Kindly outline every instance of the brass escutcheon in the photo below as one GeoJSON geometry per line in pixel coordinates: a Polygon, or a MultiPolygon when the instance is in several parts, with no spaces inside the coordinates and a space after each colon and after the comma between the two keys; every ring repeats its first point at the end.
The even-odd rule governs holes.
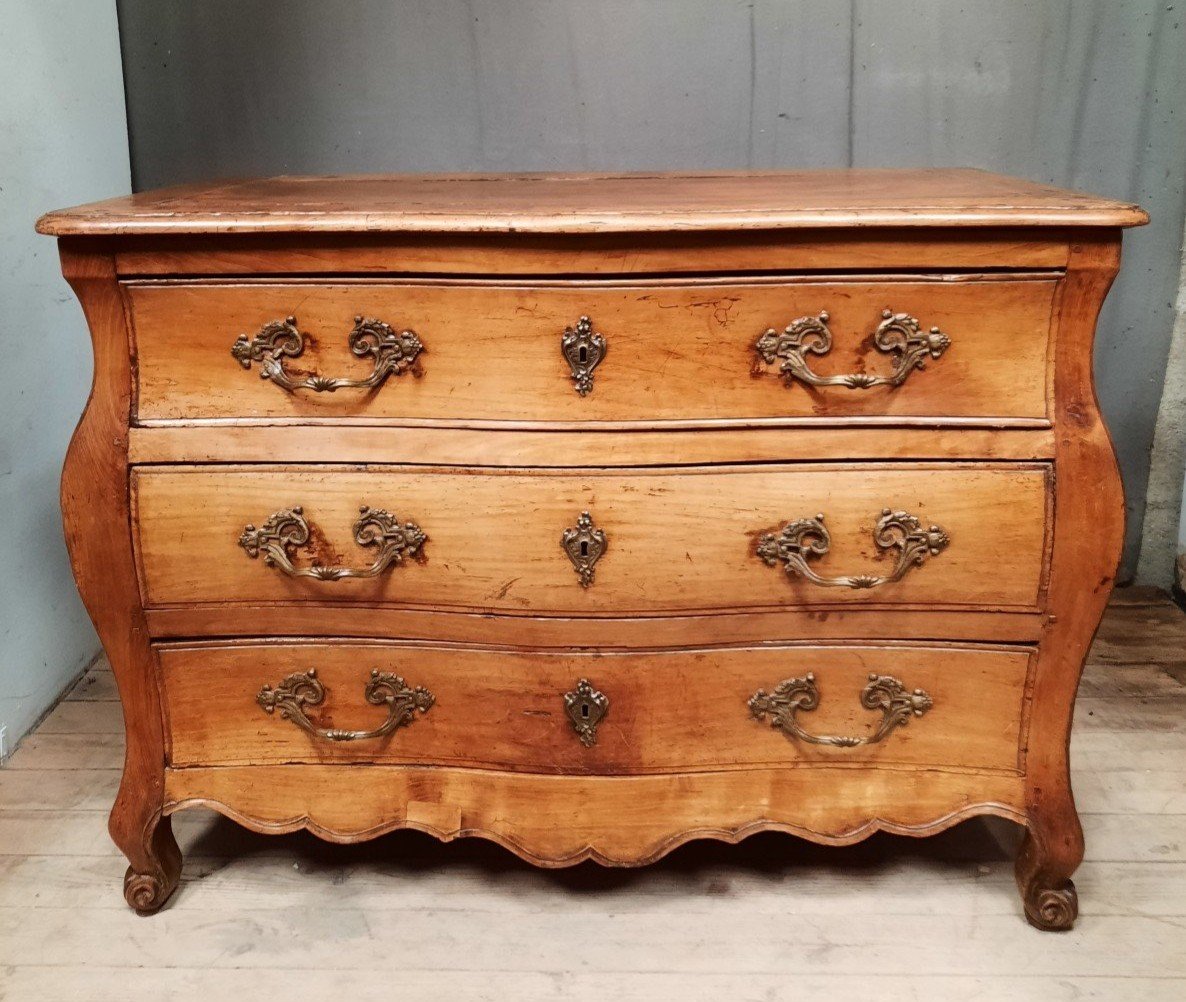
{"type": "Polygon", "coordinates": [[[561,338],[561,351],[570,368],[575,390],[582,398],[593,390],[593,372],[603,359],[607,350],[606,338],[594,331],[589,316],[581,316],[575,328],[566,327],[561,338]]]}
{"type": "Polygon", "coordinates": [[[606,533],[594,525],[590,512],[584,511],[579,515],[576,526],[567,528],[562,532],[561,545],[574,567],[582,588],[589,588],[593,582],[595,565],[607,549],[608,541],[606,533]]]}
{"type": "Polygon", "coordinates": [[[596,742],[596,729],[609,711],[609,699],[605,694],[595,689],[587,679],[580,679],[575,689],[564,694],[563,698],[566,712],[572,726],[585,747],[592,747],[596,742]]]}

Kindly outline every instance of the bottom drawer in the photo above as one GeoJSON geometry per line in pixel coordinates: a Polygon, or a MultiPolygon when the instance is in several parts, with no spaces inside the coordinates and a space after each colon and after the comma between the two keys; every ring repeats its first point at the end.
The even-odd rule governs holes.
{"type": "Polygon", "coordinates": [[[786,644],[695,650],[598,653],[499,650],[392,642],[257,642],[160,645],[158,649],[171,766],[359,762],[463,766],[548,773],[622,774],[844,763],[937,767],[1016,772],[1022,768],[1024,697],[1033,652],[1030,648],[876,643],[835,645],[786,644]]]}

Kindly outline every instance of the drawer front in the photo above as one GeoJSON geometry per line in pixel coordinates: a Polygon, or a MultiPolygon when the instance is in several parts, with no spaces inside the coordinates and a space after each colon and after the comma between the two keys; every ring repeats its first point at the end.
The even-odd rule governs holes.
{"type": "Polygon", "coordinates": [[[1047,361],[1053,278],[947,278],[626,285],[579,282],[514,286],[498,284],[352,282],[271,284],[133,283],[125,286],[134,325],[138,363],[138,419],[143,422],[208,418],[349,418],[402,421],[558,423],[762,422],[810,418],[1005,418],[1041,422],[1047,418],[1047,361]],[[591,321],[586,338],[579,322],[584,315],[591,321]]]}
{"type": "Polygon", "coordinates": [[[432,609],[578,615],[869,605],[886,607],[1033,609],[1041,605],[1050,497],[1049,468],[1040,464],[857,464],[614,471],[521,471],[407,468],[245,467],[145,467],[134,471],[132,484],[143,592],[148,607],[215,603],[355,603],[432,609]]]}
{"type": "Polygon", "coordinates": [[[633,773],[787,765],[859,763],[1013,771],[1021,767],[1023,699],[1032,650],[918,645],[813,645],[609,654],[514,652],[387,643],[308,642],[165,646],[158,650],[172,766],[305,762],[369,762],[452,765],[557,773],[633,773]]]}

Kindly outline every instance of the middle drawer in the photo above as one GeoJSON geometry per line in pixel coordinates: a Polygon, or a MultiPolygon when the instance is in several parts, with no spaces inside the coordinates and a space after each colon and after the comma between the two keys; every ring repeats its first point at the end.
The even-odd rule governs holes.
{"type": "Polygon", "coordinates": [[[139,467],[132,474],[136,543],[146,606],[161,607],[206,603],[345,602],[429,609],[576,615],[618,615],[863,604],[943,608],[1034,609],[1041,608],[1050,513],[1050,468],[1042,464],[899,463],[609,470],[522,470],[403,467],[139,467]]]}

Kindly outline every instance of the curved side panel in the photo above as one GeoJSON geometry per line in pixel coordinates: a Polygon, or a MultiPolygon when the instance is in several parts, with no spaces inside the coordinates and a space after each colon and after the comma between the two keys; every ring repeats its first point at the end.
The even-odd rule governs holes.
{"type": "Polygon", "coordinates": [[[399,828],[413,828],[446,841],[465,836],[489,838],[532,864],[558,868],[591,859],[608,866],[645,866],[692,839],[710,838],[734,842],[761,831],[782,831],[825,844],[850,844],[881,830],[908,835],[931,835],[973,815],[990,814],[1023,821],[1023,783],[1019,777],[938,771],[811,768],[633,777],[565,777],[445,768],[318,766],[253,766],[167,770],[167,813],[198,805],[213,809],[258,832],[272,834],[304,829],[333,842],[356,843],[399,828]]]}
{"type": "Polygon", "coordinates": [[[96,241],[63,241],[60,248],[63,272],[81,302],[91,332],[94,349],[94,379],[91,396],[71,442],[61,481],[61,501],[66,540],[78,589],[116,674],[123,709],[127,739],[124,772],[109,824],[111,836],[130,861],[124,884],[127,902],[141,912],[156,911],[177,885],[182,860],[168,821],[162,814],[164,751],[161,712],[133,558],[128,499],[127,445],[131,387],[127,329],[112,256],[96,241]]]}
{"type": "Polygon", "coordinates": [[[1120,233],[1087,231],[1073,245],[1057,312],[1055,379],[1056,420],[1055,515],[1047,616],[1035,675],[1027,766],[1027,836],[1017,860],[1017,879],[1030,922],[1043,929],[1069,929],[1077,915],[1077,897],[1070,877],[1084,856],[1083,836],[1070,785],[1068,751],[1075,696],[1083,664],[1111,592],[1121,552],[1124,530],[1124,495],[1113,446],[1098,407],[1092,372],[1094,334],[1099,311],[1119,267],[1120,233]]]}

